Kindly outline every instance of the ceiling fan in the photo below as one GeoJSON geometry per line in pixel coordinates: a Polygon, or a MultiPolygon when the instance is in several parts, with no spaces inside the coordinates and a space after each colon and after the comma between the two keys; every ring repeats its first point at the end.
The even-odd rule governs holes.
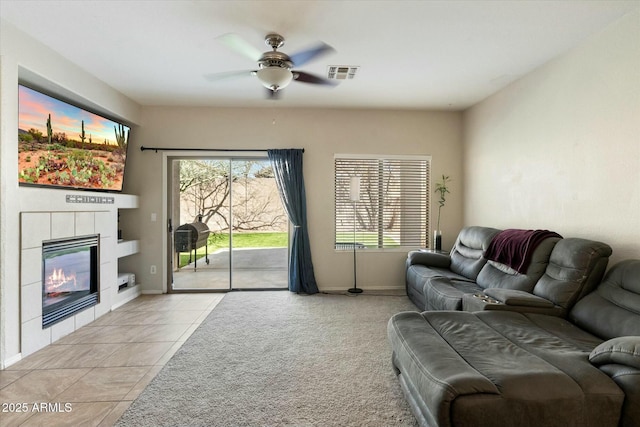
{"type": "Polygon", "coordinates": [[[274,33],[267,34],[265,38],[265,44],[273,49],[271,51],[261,52],[236,34],[229,33],[217,38],[229,48],[258,63],[258,70],[251,70],[216,73],[205,75],[206,79],[211,81],[251,75],[256,76],[267,90],[267,97],[273,99],[277,98],[280,91],[286,87],[293,81],[320,85],[335,86],[334,82],[318,76],[292,68],[301,66],[325,54],[335,51],[332,47],[324,43],[318,45],[291,55],[276,50],[284,45],[285,39],[281,35],[274,33]]]}

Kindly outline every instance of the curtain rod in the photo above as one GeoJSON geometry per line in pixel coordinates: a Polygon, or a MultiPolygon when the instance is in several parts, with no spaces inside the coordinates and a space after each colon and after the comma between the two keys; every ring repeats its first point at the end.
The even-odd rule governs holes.
{"type": "MultiPolygon", "coordinates": [[[[219,149],[197,148],[188,148],[156,147],[149,147],[141,146],[140,149],[142,151],[152,150],[156,152],[161,151],[195,151],[218,152],[266,152],[266,149],[219,149]]],[[[304,154],[304,147],[302,151],[304,154]]]]}

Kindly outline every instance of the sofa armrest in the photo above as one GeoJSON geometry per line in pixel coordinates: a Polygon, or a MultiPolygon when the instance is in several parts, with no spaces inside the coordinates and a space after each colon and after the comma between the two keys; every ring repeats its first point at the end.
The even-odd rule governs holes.
{"type": "Polygon", "coordinates": [[[550,301],[527,292],[503,288],[488,288],[484,290],[485,294],[506,305],[534,307],[551,308],[555,305],[550,301]]]}
{"type": "Polygon", "coordinates": [[[449,268],[451,264],[451,258],[448,253],[433,252],[421,251],[412,251],[408,253],[407,265],[419,264],[427,266],[443,268],[449,268]]]}
{"type": "Polygon", "coordinates": [[[497,288],[489,288],[484,290],[484,293],[476,294],[465,294],[462,300],[462,309],[469,312],[494,310],[495,311],[509,311],[525,313],[533,313],[556,316],[564,316],[565,312],[564,309],[542,298],[520,291],[497,288]]]}
{"type": "Polygon", "coordinates": [[[597,366],[601,371],[605,373],[623,390],[625,397],[622,409],[622,413],[620,427],[640,426],[640,369],[635,368],[627,365],[611,364],[597,366]]]}
{"type": "Polygon", "coordinates": [[[640,336],[624,336],[622,337],[616,337],[602,343],[592,350],[589,356],[589,361],[593,364],[597,366],[608,364],[617,364],[624,365],[640,369],[640,336]]]}
{"type": "Polygon", "coordinates": [[[612,378],[615,383],[625,392],[625,398],[622,409],[622,421],[619,426],[640,426],[640,336],[622,336],[607,340],[593,349],[589,356],[589,361],[612,378]]]}

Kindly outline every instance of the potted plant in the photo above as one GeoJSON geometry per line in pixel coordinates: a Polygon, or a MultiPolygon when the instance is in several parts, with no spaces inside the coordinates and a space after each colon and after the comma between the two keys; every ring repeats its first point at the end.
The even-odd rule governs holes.
{"type": "Polygon", "coordinates": [[[448,186],[448,184],[451,180],[450,177],[443,174],[441,178],[435,185],[435,189],[434,193],[439,193],[437,221],[436,227],[434,231],[434,237],[433,241],[435,250],[442,250],[442,234],[440,228],[440,215],[442,207],[444,207],[446,202],[446,194],[450,193],[448,186]]]}

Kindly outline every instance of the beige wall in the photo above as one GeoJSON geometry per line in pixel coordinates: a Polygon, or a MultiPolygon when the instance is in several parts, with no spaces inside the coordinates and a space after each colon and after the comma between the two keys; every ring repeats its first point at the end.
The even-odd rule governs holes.
{"type": "Polygon", "coordinates": [[[609,27],[566,55],[553,61],[464,113],[464,171],[465,176],[464,223],[468,225],[478,224],[506,228],[542,228],[554,230],[565,236],[582,237],[600,240],[610,244],[614,251],[611,261],[640,256],[640,11],[635,11],[609,27]]]}
{"type": "MultiPolygon", "coordinates": [[[[164,220],[150,221],[152,212],[160,218],[163,211],[162,179],[163,155],[152,151],[140,151],[138,146],[247,149],[288,148],[305,148],[304,165],[310,239],[316,278],[321,289],[346,289],[352,285],[352,257],[350,253],[334,252],[333,157],[335,153],[404,154],[431,155],[434,177],[446,173],[454,179],[451,196],[443,213],[442,227],[445,234],[444,246],[450,246],[462,223],[461,187],[462,181],[461,114],[454,112],[395,111],[386,110],[256,109],[180,108],[144,107],[141,124],[134,138],[136,144],[129,148],[128,169],[125,185],[128,192],[141,195],[138,224],[142,248],[138,257],[140,280],[146,292],[163,290],[162,275],[164,220]],[[149,265],[158,265],[158,275],[149,275],[149,265]]],[[[359,286],[365,289],[403,287],[406,252],[369,252],[359,254],[359,286]]]]}

